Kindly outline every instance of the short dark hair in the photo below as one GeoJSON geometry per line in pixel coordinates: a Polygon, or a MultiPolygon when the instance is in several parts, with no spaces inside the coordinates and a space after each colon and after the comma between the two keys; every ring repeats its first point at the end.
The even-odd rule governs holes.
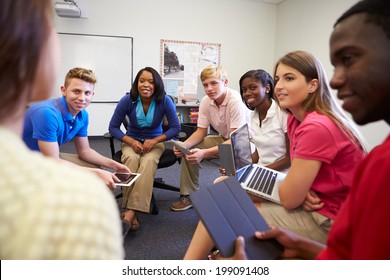
{"type": "Polygon", "coordinates": [[[131,99],[132,101],[136,101],[137,100],[139,95],[138,88],[138,84],[141,74],[145,71],[149,72],[152,74],[154,82],[154,91],[153,95],[157,103],[161,103],[163,100],[166,94],[163,81],[160,75],[154,68],[150,67],[145,67],[138,72],[130,90],[131,99]]]}
{"type": "Polygon", "coordinates": [[[372,23],[381,27],[382,27],[386,35],[390,38],[390,0],[363,0],[358,2],[350,8],[339,17],[334,25],[335,26],[342,21],[347,18],[355,14],[362,13],[367,14],[367,22],[372,23]]]}

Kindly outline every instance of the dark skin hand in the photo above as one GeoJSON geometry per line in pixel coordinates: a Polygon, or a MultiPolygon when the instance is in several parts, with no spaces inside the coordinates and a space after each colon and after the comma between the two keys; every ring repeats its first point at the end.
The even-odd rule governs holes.
{"type": "MultiPolygon", "coordinates": [[[[280,257],[282,259],[289,259],[293,258],[306,259],[313,259],[326,247],[322,244],[309,239],[303,238],[291,232],[286,229],[273,226],[272,225],[270,230],[262,232],[255,232],[255,237],[261,240],[264,240],[273,238],[277,240],[284,248],[284,249],[280,257]]],[[[230,258],[223,258],[225,259],[242,260],[246,260],[247,258],[245,251],[245,243],[244,238],[240,236],[236,241],[235,254],[230,258]]]]}

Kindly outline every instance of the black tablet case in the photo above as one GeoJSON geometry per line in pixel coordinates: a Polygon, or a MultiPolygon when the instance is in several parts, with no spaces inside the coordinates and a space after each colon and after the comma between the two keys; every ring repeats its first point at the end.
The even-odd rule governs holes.
{"type": "Polygon", "coordinates": [[[282,253],[282,248],[276,240],[259,240],[254,235],[255,231],[263,231],[270,228],[236,178],[231,177],[219,183],[201,188],[190,195],[193,206],[212,238],[217,247],[224,257],[231,257],[235,251],[235,242],[238,236],[243,236],[245,239],[245,248],[248,259],[258,259],[269,260],[276,259],[282,253]]]}

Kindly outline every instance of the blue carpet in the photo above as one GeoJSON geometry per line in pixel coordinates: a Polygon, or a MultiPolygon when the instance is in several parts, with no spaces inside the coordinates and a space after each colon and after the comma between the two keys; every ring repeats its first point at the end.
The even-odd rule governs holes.
{"type": "MultiPolygon", "coordinates": [[[[174,212],[170,210],[170,205],[179,198],[179,193],[155,188],[154,193],[159,209],[159,214],[155,215],[140,213],[138,215],[141,227],[139,230],[129,232],[124,239],[125,259],[130,260],[177,260],[182,259],[187,249],[195,229],[198,222],[198,217],[193,208],[183,212],[174,212]]],[[[214,179],[219,176],[218,166],[219,166],[218,160],[215,159],[202,162],[203,167],[200,171],[200,186],[210,185],[214,179]]],[[[180,177],[180,165],[176,164],[167,168],[157,170],[156,177],[160,177],[167,183],[179,187],[180,177]]],[[[108,140],[100,138],[92,137],[90,140],[90,146],[98,152],[107,157],[111,157],[108,140]]],[[[71,153],[75,152],[73,143],[69,143],[61,146],[61,151],[71,153]]],[[[119,150],[119,141],[115,145],[119,150]]],[[[119,206],[121,201],[118,201],[119,206]]]]}

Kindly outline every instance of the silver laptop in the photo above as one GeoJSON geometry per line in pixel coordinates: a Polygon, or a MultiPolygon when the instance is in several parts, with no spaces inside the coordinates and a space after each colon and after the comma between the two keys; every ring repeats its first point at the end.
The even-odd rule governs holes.
{"type": "Polygon", "coordinates": [[[231,164],[233,170],[230,175],[235,175],[243,188],[250,193],[263,198],[280,204],[278,190],[282,182],[287,174],[273,170],[258,164],[252,164],[251,149],[248,124],[244,124],[230,134],[231,145],[222,146],[220,150],[221,167],[226,165],[225,169],[231,164]],[[228,146],[230,146],[230,153],[228,146]]]}
{"type": "Polygon", "coordinates": [[[230,134],[231,144],[221,144],[217,147],[219,148],[220,166],[224,173],[228,176],[235,176],[237,170],[241,170],[242,168],[252,164],[251,145],[249,139],[249,132],[248,125],[246,124],[239,128],[234,131],[230,134]]]}

